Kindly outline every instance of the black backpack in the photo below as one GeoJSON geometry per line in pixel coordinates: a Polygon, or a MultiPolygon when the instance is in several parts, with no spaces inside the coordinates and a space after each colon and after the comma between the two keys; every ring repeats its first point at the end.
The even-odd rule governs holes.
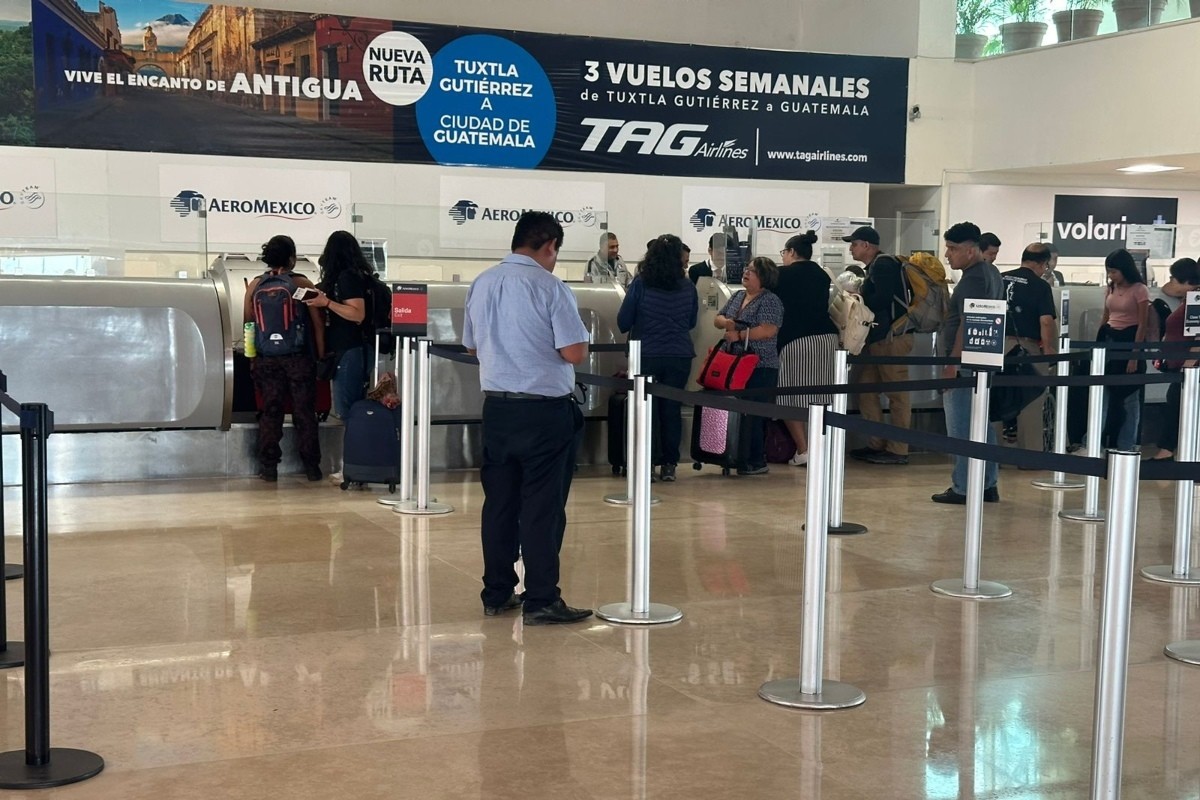
{"type": "Polygon", "coordinates": [[[253,315],[256,326],[255,344],[259,356],[279,356],[307,352],[307,333],[308,309],[292,297],[297,285],[289,272],[277,272],[273,270],[263,274],[259,280],[252,298],[253,315]]]}
{"type": "MultiPolygon", "coordinates": [[[[366,314],[364,322],[370,329],[364,333],[373,338],[375,333],[389,334],[392,322],[391,317],[392,292],[390,286],[383,281],[377,274],[373,274],[365,279],[366,299],[366,314]]],[[[379,345],[381,354],[390,354],[392,350],[392,336],[384,335],[381,339],[379,345]]]]}
{"type": "Polygon", "coordinates": [[[1166,322],[1172,311],[1169,305],[1162,298],[1157,298],[1151,302],[1147,321],[1149,341],[1163,341],[1166,333],[1166,322]]]}

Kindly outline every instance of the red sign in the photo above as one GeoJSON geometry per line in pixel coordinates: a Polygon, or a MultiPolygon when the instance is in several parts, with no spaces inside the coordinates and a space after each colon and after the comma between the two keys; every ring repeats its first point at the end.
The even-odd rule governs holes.
{"type": "Polygon", "coordinates": [[[392,283],[391,328],[392,333],[399,336],[422,337],[427,336],[428,316],[428,286],[424,284],[404,284],[392,283]]]}

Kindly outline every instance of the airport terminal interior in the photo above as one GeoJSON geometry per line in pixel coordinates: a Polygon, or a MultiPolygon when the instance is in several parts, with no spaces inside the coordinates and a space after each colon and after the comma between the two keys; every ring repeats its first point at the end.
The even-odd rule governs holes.
{"type": "MultiPolygon", "coordinates": [[[[741,5],[702,0],[498,1],[279,0],[243,7],[165,0],[0,0],[0,400],[48,405],[54,420],[42,468],[9,403],[0,413],[0,533],[13,579],[2,582],[7,642],[29,644],[37,562],[48,568],[48,714],[39,662],[0,670],[0,796],[101,800],[309,798],[803,798],[807,800],[1200,800],[1200,657],[1200,628],[1200,582],[1190,465],[1157,462],[1137,485],[1135,526],[1113,523],[1135,498],[1103,481],[1057,489],[1053,470],[1003,465],[996,502],[931,503],[952,481],[942,395],[930,385],[911,391],[914,431],[925,438],[903,465],[845,459],[843,517],[866,531],[811,540],[813,470],[776,459],[762,475],[691,462],[692,408],[685,407],[677,481],[638,484],[641,511],[609,500],[634,488],[615,462],[630,456],[609,418],[628,361],[617,316],[650,239],[678,236],[699,266],[692,377],[720,336],[714,324],[753,257],[781,258],[793,235],[814,232],[813,257],[835,279],[856,262],[848,241],[869,226],[884,252],[940,259],[954,288],[944,232],[967,219],[999,239],[998,270],[1017,269],[1029,244],[1055,247],[1051,291],[1062,347],[1087,348],[1105,318],[1108,253],[1127,249],[1151,297],[1200,327],[1200,301],[1164,290],[1177,259],[1200,257],[1200,106],[1178,100],[1195,77],[1199,0],[763,0],[741,5]],[[319,480],[307,479],[289,420],[276,482],[259,480],[258,411],[242,308],[265,241],[281,233],[296,241],[297,272],[318,280],[329,234],[349,230],[395,295],[427,299],[426,314],[392,310],[435,346],[461,346],[470,284],[509,252],[514,223],[527,210],[548,210],[565,229],[557,266],[588,334],[580,441],[560,562],[563,600],[587,610],[630,600],[647,573],[650,600],[683,612],[669,624],[528,625],[519,610],[486,617],[481,602],[482,406],[479,366],[436,352],[406,411],[428,390],[429,415],[415,427],[412,483],[356,485],[343,471],[344,421],[321,407],[319,480]],[[823,711],[765,702],[764,683],[794,681],[815,664],[820,683],[861,689],[866,702],[823,711]],[[48,745],[94,752],[105,769],[53,788],[32,788],[49,725],[48,745]],[[1012,590],[1002,599],[959,598],[931,591],[932,583],[966,579],[977,540],[979,577],[1012,590]],[[825,552],[824,608],[812,606],[818,552],[825,552]],[[1170,582],[1141,577],[1152,565],[1169,565],[1170,582]],[[41,497],[49,550],[37,548],[41,497]],[[1122,587],[1131,597],[1128,628],[1121,626],[1122,587]],[[634,556],[649,536],[648,574],[634,556]]],[[[1066,429],[1054,393],[1004,448],[1103,456],[1066,429]]],[[[1153,362],[1141,393],[1140,456],[1150,462],[1173,403],[1153,362]]],[[[916,333],[907,379],[941,378],[938,332],[916,333]]],[[[1070,420],[1085,426],[1101,414],[1078,387],[1070,420]]],[[[402,368],[386,353],[368,367],[370,385],[402,368]]],[[[845,450],[867,443],[851,426],[845,450]]]]}

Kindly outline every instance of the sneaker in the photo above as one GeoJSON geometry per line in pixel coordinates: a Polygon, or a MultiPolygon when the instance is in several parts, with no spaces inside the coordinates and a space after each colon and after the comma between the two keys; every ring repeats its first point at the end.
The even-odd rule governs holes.
{"type": "Polygon", "coordinates": [[[313,482],[322,480],[324,476],[321,468],[317,465],[312,465],[305,468],[305,474],[308,481],[313,482]]]}
{"type": "Polygon", "coordinates": [[[676,465],[672,464],[666,464],[662,466],[661,473],[661,480],[664,482],[676,482],[676,465]]]}
{"type": "Polygon", "coordinates": [[[859,460],[866,460],[870,456],[879,454],[886,451],[879,450],[869,447],[861,447],[849,451],[849,455],[853,458],[859,460]]]}
{"type": "Polygon", "coordinates": [[[1017,443],[1018,433],[1017,427],[1014,423],[1013,425],[1005,425],[1002,434],[1002,438],[1005,443],[1012,444],[1017,443]]]}
{"type": "Polygon", "coordinates": [[[998,487],[993,487],[991,488],[985,489],[984,496],[984,502],[989,503],[996,503],[1000,502],[1000,497],[998,487]]]}
{"type": "Polygon", "coordinates": [[[806,466],[808,463],[808,454],[797,451],[789,461],[788,464],[797,467],[806,466]]]}
{"type": "Polygon", "coordinates": [[[967,500],[966,496],[957,492],[951,487],[941,493],[932,495],[931,500],[936,503],[943,504],[965,505],[967,500]]]}
{"type": "Polygon", "coordinates": [[[865,461],[872,464],[883,465],[907,465],[909,462],[908,456],[893,453],[885,451],[885,452],[875,454],[867,457],[865,461]]]}
{"type": "Polygon", "coordinates": [[[750,476],[763,475],[769,473],[769,468],[766,464],[761,466],[753,467],[738,468],[736,472],[738,476],[750,476]]]}

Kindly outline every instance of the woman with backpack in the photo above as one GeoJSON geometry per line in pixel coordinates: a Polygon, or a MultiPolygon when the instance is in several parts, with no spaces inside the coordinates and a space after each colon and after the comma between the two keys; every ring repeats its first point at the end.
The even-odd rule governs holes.
{"type": "Polygon", "coordinates": [[[247,323],[254,323],[256,356],[251,360],[251,373],[262,404],[257,449],[261,479],[270,482],[277,482],[285,402],[290,396],[299,452],[308,479],[315,482],[323,477],[320,467],[321,456],[316,413],[316,363],[325,353],[324,316],[314,307],[305,308],[293,295],[298,288],[317,290],[306,277],[292,273],[296,260],[296,246],[290,237],[280,235],[263,244],[261,259],[270,269],[247,285],[242,319],[247,323]]]}
{"type": "Polygon", "coordinates": [[[335,231],[328,239],[319,261],[321,271],[317,297],[307,301],[310,307],[327,309],[326,345],[335,360],[336,368],[333,379],[333,414],[342,420],[346,418],[352,405],[365,397],[367,375],[372,351],[369,345],[370,333],[365,324],[367,313],[366,300],[373,271],[356,238],[347,231],[335,231]]]}
{"type": "MultiPolygon", "coordinates": [[[[779,329],[777,342],[780,364],[778,379],[779,387],[832,384],[835,355],[839,341],[838,330],[829,313],[830,276],[818,263],[812,260],[813,246],[819,239],[814,231],[808,231],[804,234],[790,237],[781,253],[782,262],[775,291],[783,305],[783,322],[779,329]]],[[[793,466],[805,466],[808,460],[806,423],[799,420],[785,420],[785,424],[796,446],[794,454],[788,463],[793,466]]],[[[815,404],[831,404],[831,395],[779,395],[776,400],[779,406],[803,409],[815,404]]]]}

